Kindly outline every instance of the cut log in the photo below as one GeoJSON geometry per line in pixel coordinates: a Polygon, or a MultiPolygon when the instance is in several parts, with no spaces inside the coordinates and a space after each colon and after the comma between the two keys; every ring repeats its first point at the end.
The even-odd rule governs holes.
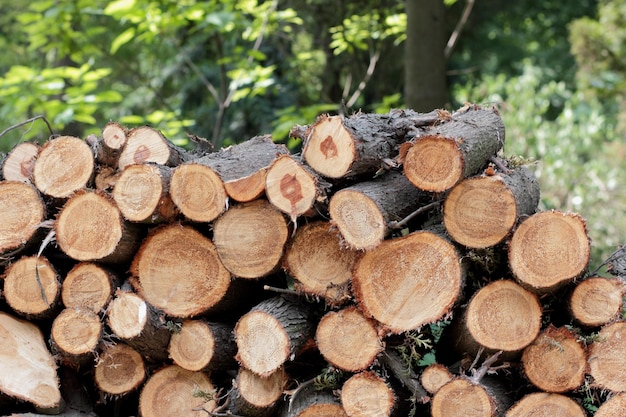
{"type": "Polygon", "coordinates": [[[619,280],[602,277],[590,277],[576,284],[576,285],[569,298],[569,308],[573,317],[577,322],[586,327],[593,327],[605,325],[617,318],[622,309],[624,289],[624,284],[619,280]]]}
{"type": "Polygon", "coordinates": [[[97,138],[93,146],[97,161],[101,164],[113,167],[117,167],[118,165],[119,159],[127,142],[126,128],[115,122],[108,122],[101,131],[101,136],[97,138]]]}
{"type": "Polygon", "coordinates": [[[521,360],[526,377],[534,385],[543,391],[561,393],[574,390],[583,384],[587,365],[587,359],[585,349],[574,333],[563,327],[557,328],[550,325],[528,346],[524,349],[521,360]]]}
{"type": "Polygon", "coordinates": [[[90,147],[81,139],[71,136],[60,136],[47,142],[41,147],[34,166],[32,178],[34,184],[42,193],[55,198],[67,198],[75,192],[87,186],[93,175],[95,166],[94,156],[90,147]]]}
{"type": "Polygon", "coordinates": [[[268,417],[276,415],[275,413],[288,380],[288,376],[281,367],[267,377],[262,377],[244,368],[240,368],[236,380],[233,384],[233,389],[229,395],[230,405],[229,409],[235,415],[261,417],[268,417]]]}
{"type": "Polygon", "coordinates": [[[348,417],[339,400],[331,393],[327,391],[316,390],[312,384],[299,388],[284,407],[279,417],[348,417]]]}
{"type": "Polygon", "coordinates": [[[39,147],[37,144],[30,142],[23,142],[14,146],[12,150],[7,155],[2,163],[1,178],[6,181],[30,182],[33,171],[36,158],[39,152],[39,147]]]}
{"type": "Polygon", "coordinates": [[[61,298],[65,308],[82,307],[87,308],[98,314],[102,312],[112,299],[114,291],[120,283],[118,277],[110,271],[97,264],[88,262],[81,262],[74,266],[68,273],[63,281],[61,293],[61,298]]]}
{"type": "Polygon", "coordinates": [[[100,391],[108,395],[121,396],[125,395],[132,391],[138,389],[145,379],[146,371],[142,356],[133,348],[123,343],[115,343],[117,344],[105,346],[98,356],[94,371],[94,380],[97,387],[100,391]]]}
{"type": "Polygon", "coordinates": [[[177,213],[176,207],[169,195],[169,187],[171,175],[171,168],[162,165],[143,164],[128,166],[120,175],[115,184],[112,195],[114,200],[125,219],[135,222],[157,223],[173,220],[177,213]]]}
{"type": "Polygon", "coordinates": [[[353,278],[353,290],[356,300],[365,313],[378,321],[391,333],[399,333],[409,330],[417,329],[426,324],[434,322],[448,314],[460,295],[464,280],[464,276],[456,250],[447,240],[431,232],[417,231],[404,237],[396,238],[382,242],[378,247],[364,254],[355,267],[353,278]]]}
{"type": "Polygon", "coordinates": [[[30,256],[19,259],[7,267],[4,277],[4,297],[8,305],[17,313],[30,319],[49,318],[54,312],[60,294],[61,288],[59,277],[53,265],[45,257],[30,256]]]}
{"type": "Polygon", "coordinates": [[[168,359],[168,347],[171,337],[171,333],[162,314],[136,294],[124,291],[119,291],[108,306],[107,315],[107,322],[113,333],[127,344],[136,350],[149,362],[164,361],[168,359]]]}
{"type": "Polygon", "coordinates": [[[405,141],[405,136],[411,132],[415,135],[415,130],[435,123],[443,117],[444,112],[435,111],[425,114],[420,114],[410,110],[394,110],[387,114],[374,114],[358,113],[349,117],[323,115],[314,124],[308,128],[304,138],[303,157],[310,166],[325,177],[336,178],[374,173],[384,166],[383,160],[394,158],[397,154],[397,144],[405,141]]]}
{"type": "Polygon", "coordinates": [[[589,370],[589,374],[594,378],[593,384],[600,388],[615,392],[626,392],[626,357],[624,353],[626,350],[626,322],[616,322],[603,327],[589,347],[589,354],[588,358],[589,370]]]}
{"type": "Polygon", "coordinates": [[[393,391],[384,380],[371,371],[356,374],[349,378],[344,384],[341,390],[341,402],[346,414],[350,417],[368,417],[375,416],[386,417],[390,416],[394,408],[396,399],[393,391]]]}
{"type": "Polygon", "coordinates": [[[118,170],[123,170],[128,166],[134,164],[142,164],[147,162],[151,162],[162,165],[175,166],[179,164],[183,158],[177,148],[170,142],[157,130],[148,126],[145,126],[132,129],[127,133],[127,141],[119,156],[118,163],[118,170]]]}
{"type": "Polygon", "coordinates": [[[238,368],[235,359],[237,349],[232,332],[234,327],[222,323],[210,322],[203,320],[184,320],[182,324],[180,330],[172,334],[168,349],[170,358],[179,366],[185,369],[193,371],[230,370],[238,368]]]}
{"type": "Polygon", "coordinates": [[[267,275],[276,269],[282,257],[285,244],[289,235],[288,225],[282,213],[267,201],[259,199],[248,203],[243,203],[232,207],[215,221],[213,227],[213,241],[223,265],[236,277],[253,279],[262,277],[267,275]]]}
{"type": "Polygon", "coordinates": [[[157,229],[144,240],[131,265],[131,271],[134,277],[133,286],[146,301],[171,316],[184,318],[202,314],[219,302],[227,291],[231,280],[230,274],[221,262],[213,242],[191,227],[173,224],[157,229]]]}
{"type": "Polygon", "coordinates": [[[483,109],[473,106],[456,112],[447,120],[430,128],[427,134],[417,137],[404,156],[404,172],[408,179],[418,188],[432,192],[443,192],[451,188],[463,179],[475,174],[485,167],[488,161],[502,148],[505,138],[505,129],[501,118],[495,109],[483,109]]]}
{"type": "Polygon", "coordinates": [[[339,306],[351,298],[349,286],[354,265],[358,256],[359,252],[343,245],[339,231],[326,221],[315,221],[298,228],[286,249],[282,267],[296,280],[296,290],[325,300],[328,305],[339,306]]]}
{"type": "Polygon", "coordinates": [[[196,162],[190,162],[176,167],[172,175],[169,192],[172,199],[176,206],[185,217],[190,220],[196,222],[210,222],[219,216],[227,207],[227,195],[222,181],[218,174],[210,167],[196,162]]]}
{"type": "Polygon", "coordinates": [[[201,163],[210,167],[218,173],[222,180],[226,191],[230,198],[236,201],[243,202],[251,201],[262,196],[265,190],[266,177],[269,167],[278,156],[290,153],[284,145],[273,142],[270,135],[255,136],[248,140],[202,157],[201,163]]]}
{"type": "Polygon", "coordinates": [[[96,170],[96,174],[94,179],[94,183],[95,189],[101,191],[110,192],[114,187],[118,179],[123,171],[119,171],[115,168],[109,166],[103,165],[99,165],[96,170]]]}
{"type": "Polygon", "coordinates": [[[355,372],[363,370],[370,366],[384,347],[382,341],[379,339],[375,323],[367,318],[355,307],[349,307],[339,311],[327,313],[320,321],[317,328],[315,337],[318,349],[322,355],[329,363],[338,368],[346,371],[355,372]]]}
{"type": "Polygon", "coordinates": [[[411,185],[404,175],[395,171],[391,171],[375,180],[361,182],[340,190],[333,195],[329,203],[329,213],[332,221],[338,228],[347,244],[356,249],[371,250],[381,243],[387,234],[390,221],[400,221],[432,198],[411,185]]]}
{"type": "Polygon", "coordinates": [[[77,369],[84,365],[90,364],[95,356],[97,347],[100,341],[102,330],[102,325],[99,316],[89,309],[78,307],[76,308],[66,308],[54,319],[51,330],[50,341],[53,351],[60,359],[61,363],[70,367],[77,369]]]}
{"type": "Polygon", "coordinates": [[[151,375],[142,389],[139,404],[139,409],[141,417],[204,417],[216,408],[215,389],[210,379],[205,373],[189,371],[175,365],[171,365],[163,368],[151,375]]]}
{"type": "Polygon", "coordinates": [[[481,417],[491,417],[502,416],[507,407],[501,402],[506,399],[502,393],[495,393],[488,389],[481,383],[477,383],[466,377],[458,377],[453,379],[437,390],[432,399],[431,412],[431,417],[464,417],[468,416],[481,417]]]}
{"type": "Polygon", "coordinates": [[[521,284],[537,292],[545,292],[552,291],[581,276],[587,268],[590,258],[590,242],[587,232],[585,222],[579,215],[552,210],[535,214],[524,220],[514,232],[509,245],[509,263],[511,271],[521,284]]]}
{"type": "Polygon", "coordinates": [[[532,342],[539,334],[541,328],[542,308],[536,295],[510,280],[497,280],[486,285],[476,292],[470,300],[464,313],[457,316],[456,322],[452,324],[449,331],[453,336],[456,351],[474,357],[484,348],[485,354],[503,351],[502,359],[510,359],[518,357],[522,350],[532,342]]]}
{"type": "Polygon", "coordinates": [[[504,417],[551,417],[555,416],[564,417],[585,417],[586,413],[578,403],[564,395],[552,393],[532,393],[525,396],[508,410],[504,417]]]}
{"type": "Polygon", "coordinates": [[[626,410],[626,393],[621,393],[613,396],[608,399],[603,403],[598,408],[593,417],[619,417],[623,415],[624,410],[626,410]]]}
{"type": "Polygon", "coordinates": [[[274,160],[267,173],[266,178],[265,190],[268,200],[281,211],[289,215],[293,223],[298,216],[307,214],[313,210],[315,202],[324,200],[323,194],[319,187],[317,175],[308,170],[291,155],[281,155],[274,160]]]}
{"type": "Polygon", "coordinates": [[[452,380],[454,376],[449,370],[448,368],[441,364],[436,363],[426,367],[422,372],[420,379],[421,384],[428,393],[433,394],[437,392],[441,387],[452,380]]]}
{"type": "Polygon", "coordinates": [[[55,226],[57,242],[62,251],[72,258],[79,261],[86,261],[97,260],[101,262],[116,263],[126,262],[132,258],[139,243],[139,229],[135,226],[123,221],[120,211],[111,198],[102,192],[81,190],[68,199],[58,216],[55,226]]]}
{"type": "Polygon", "coordinates": [[[2,181],[0,184],[0,219],[0,254],[7,254],[13,251],[15,255],[21,250],[26,248],[31,244],[38,243],[39,237],[37,232],[46,215],[46,211],[44,203],[39,193],[32,185],[24,183],[12,181],[2,181]]]}
{"type": "Polygon", "coordinates": [[[62,402],[57,373],[57,366],[54,359],[47,348],[41,330],[32,323],[17,319],[6,313],[0,311],[0,392],[17,399],[28,402],[42,409],[53,409],[59,407],[62,402]]]}
{"type": "Polygon", "coordinates": [[[309,318],[311,312],[309,306],[285,296],[277,296],[261,302],[238,320],[234,330],[235,339],[238,348],[237,359],[242,366],[265,378],[278,369],[288,360],[293,360],[300,350],[312,336],[314,331],[313,325],[309,318]]]}
{"type": "Polygon", "coordinates": [[[539,200],[540,192],[538,183],[532,172],[523,166],[507,174],[501,173],[493,176],[483,175],[466,179],[454,186],[445,200],[443,207],[443,220],[447,231],[455,241],[467,247],[474,248],[486,248],[501,243],[510,233],[520,217],[535,214],[539,200]]]}

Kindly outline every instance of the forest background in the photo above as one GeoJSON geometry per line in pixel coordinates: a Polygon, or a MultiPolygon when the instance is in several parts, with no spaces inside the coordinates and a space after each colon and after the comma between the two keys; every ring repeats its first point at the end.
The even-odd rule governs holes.
{"type": "MultiPolygon", "coordinates": [[[[301,144],[287,135],[293,124],[311,124],[320,113],[386,112],[393,108],[408,107],[422,112],[442,107],[453,110],[468,102],[498,107],[506,125],[505,155],[524,158],[531,163],[542,187],[541,209],[578,211],[586,220],[593,245],[592,266],[602,263],[626,237],[626,0],[581,0],[569,3],[556,0],[341,0],[116,0],[3,0],[0,4],[0,104],[0,131],[38,115],[46,116],[55,132],[83,137],[98,132],[111,119],[129,127],[148,124],[161,130],[169,139],[182,146],[188,145],[188,134],[201,136],[220,148],[268,132],[295,152],[301,144]]],[[[7,152],[17,141],[45,141],[50,134],[43,123],[32,122],[0,136],[0,151],[7,152]]]]}

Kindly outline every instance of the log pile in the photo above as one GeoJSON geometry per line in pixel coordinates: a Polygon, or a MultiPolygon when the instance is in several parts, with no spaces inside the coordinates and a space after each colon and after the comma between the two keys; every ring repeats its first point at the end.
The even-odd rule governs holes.
{"type": "Polygon", "coordinates": [[[212,153],[201,141],[193,151],[178,148],[150,126],[129,130],[113,121],[85,140],[68,136],[52,137],[42,146],[22,142],[3,158],[0,185],[0,242],[2,297],[0,304],[0,409],[5,415],[118,416],[408,416],[583,416],[592,409],[602,416],[618,416],[626,403],[626,324],[622,317],[624,249],[608,260],[608,277],[589,271],[590,243],[584,219],[576,213],[539,210],[539,185],[528,166],[502,157],[506,131],[497,110],[469,105],[455,112],[396,110],[383,115],[322,116],[309,126],[295,126],[290,135],[303,139],[302,154],[294,154],[264,135],[212,153]]]}

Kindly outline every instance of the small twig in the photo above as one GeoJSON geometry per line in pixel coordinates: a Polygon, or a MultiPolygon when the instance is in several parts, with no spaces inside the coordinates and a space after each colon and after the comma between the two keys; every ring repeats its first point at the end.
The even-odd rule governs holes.
{"type": "Polygon", "coordinates": [[[0,133],[0,138],[8,132],[12,130],[27,124],[35,121],[39,119],[43,120],[47,126],[49,130],[51,135],[54,135],[54,131],[52,130],[51,126],[45,117],[46,116],[38,115],[17,124],[11,126],[5,129],[1,132],[0,133]]]}
{"type": "Polygon", "coordinates": [[[468,21],[470,15],[475,2],[475,0],[467,0],[465,7],[461,16],[455,28],[448,41],[444,50],[444,55],[447,60],[451,55],[453,50],[456,45],[460,35],[468,21]]]}
{"type": "Polygon", "coordinates": [[[388,229],[402,229],[410,221],[417,216],[425,212],[440,206],[441,202],[439,201],[435,201],[419,208],[400,221],[391,221],[388,225],[388,229]]]}
{"type": "Polygon", "coordinates": [[[282,294],[295,295],[299,295],[295,290],[280,288],[267,285],[263,285],[263,289],[267,291],[270,291],[282,294]]]}
{"type": "Polygon", "coordinates": [[[49,231],[49,232],[43,240],[40,246],[39,250],[37,254],[35,268],[35,274],[38,286],[39,286],[42,299],[47,306],[48,304],[48,300],[46,295],[45,290],[41,281],[39,273],[39,267],[38,262],[39,258],[49,243],[53,241],[56,233],[54,229],[49,231]]]}
{"type": "Polygon", "coordinates": [[[501,159],[495,156],[490,156],[490,160],[498,169],[506,174],[510,174],[512,171],[507,167],[506,167],[501,159]]]}
{"type": "MultiPolygon", "coordinates": [[[[472,375],[470,378],[471,381],[478,384],[481,380],[487,373],[488,371],[492,369],[492,365],[498,360],[499,356],[504,352],[498,351],[484,361],[480,368],[476,370],[472,370],[472,375]]],[[[477,357],[478,358],[482,352],[482,347],[477,357]]]]}
{"type": "Polygon", "coordinates": [[[359,98],[373,74],[375,70],[378,61],[380,57],[380,50],[376,50],[374,54],[370,57],[370,61],[366,73],[356,89],[353,93],[349,99],[346,104],[346,108],[351,108],[359,98]]]}
{"type": "Polygon", "coordinates": [[[594,276],[598,273],[601,268],[610,263],[622,257],[626,257],[626,245],[620,247],[615,251],[604,261],[592,272],[591,271],[590,276],[594,276]]]}

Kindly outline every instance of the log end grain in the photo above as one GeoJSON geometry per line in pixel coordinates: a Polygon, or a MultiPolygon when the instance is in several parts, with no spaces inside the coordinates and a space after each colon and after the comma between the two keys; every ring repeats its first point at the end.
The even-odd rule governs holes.
{"type": "Polygon", "coordinates": [[[356,264],[353,279],[353,289],[355,297],[366,314],[376,319],[392,333],[397,333],[418,328],[426,324],[434,322],[448,314],[460,295],[464,279],[458,255],[453,245],[440,236],[430,232],[419,231],[403,237],[385,241],[371,251],[365,253],[356,264]]]}
{"type": "Polygon", "coordinates": [[[163,179],[164,172],[155,165],[147,164],[141,165],[130,165],[120,175],[115,184],[112,195],[119,209],[124,217],[130,221],[140,222],[148,220],[154,215],[165,214],[163,217],[171,219],[175,213],[174,207],[170,199],[165,200],[164,196],[166,195],[167,191],[166,187],[169,182],[169,178],[163,179]]]}
{"type": "Polygon", "coordinates": [[[383,213],[377,203],[369,197],[358,191],[347,189],[343,189],[334,194],[331,198],[329,204],[329,213],[332,220],[339,230],[345,242],[351,247],[356,249],[369,250],[374,248],[380,244],[384,239],[387,228],[387,224],[383,213]]]}
{"type": "Polygon", "coordinates": [[[57,373],[57,366],[45,343],[40,329],[34,324],[17,319],[3,312],[0,312],[0,392],[10,396],[33,404],[43,409],[52,409],[58,407],[62,401],[57,373]]]}
{"type": "Polygon", "coordinates": [[[175,365],[171,365],[163,368],[151,375],[141,391],[139,406],[139,410],[142,417],[177,417],[181,416],[198,417],[205,416],[216,408],[216,400],[206,398],[215,395],[215,389],[210,379],[205,373],[189,371],[175,365]]]}
{"type": "Polygon", "coordinates": [[[81,139],[70,136],[62,136],[46,142],[41,148],[36,160],[33,172],[33,183],[44,194],[57,198],[66,198],[76,191],[85,187],[94,173],[95,162],[91,148],[81,139]]]}
{"type": "Polygon", "coordinates": [[[172,200],[183,215],[190,220],[197,222],[210,222],[220,215],[226,209],[227,199],[227,195],[222,181],[218,174],[208,166],[194,163],[180,165],[174,169],[171,180],[169,189],[172,200]]]}
{"type": "Polygon", "coordinates": [[[576,285],[569,298],[569,308],[575,320],[583,326],[592,327],[605,325],[617,318],[622,309],[624,289],[624,285],[618,280],[602,277],[592,277],[580,282],[576,285]]]}
{"type": "Polygon", "coordinates": [[[379,337],[374,321],[366,319],[359,310],[354,307],[349,307],[336,312],[330,312],[323,316],[318,325],[315,337],[318,348],[323,357],[331,364],[337,368],[352,372],[363,370],[373,363],[377,355],[385,348],[379,337]]]}
{"type": "Polygon", "coordinates": [[[92,311],[84,308],[65,308],[54,320],[51,329],[51,340],[56,351],[60,354],[63,359],[67,359],[71,365],[77,365],[84,359],[95,353],[98,344],[102,333],[102,325],[99,316],[92,311]]]}
{"type": "Polygon", "coordinates": [[[420,189],[431,192],[443,192],[453,187],[463,178],[465,166],[463,156],[455,140],[437,135],[431,135],[418,138],[408,151],[404,161],[404,172],[409,181],[420,189]]]}
{"type": "Polygon", "coordinates": [[[114,334],[123,339],[131,339],[140,335],[144,328],[148,319],[148,306],[146,302],[135,293],[127,292],[119,292],[116,296],[110,303],[107,309],[108,323],[114,334]]]}
{"type": "Polygon", "coordinates": [[[68,308],[79,307],[85,307],[97,313],[102,312],[112,298],[116,279],[112,274],[99,265],[94,263],[82,262],[70,270],[63,281],[61,296],[64,306],[68,308]]]}
{"type": "Polygon", "coordinates": [[[288,381],[288,377],[282,368],[277,370],[267,377],[261,377],[253,372],[244,368],[240,368],[238,372],[237,378],[233,385],[234,388],[230,395],[231,407],[233,414],[238,415],[271,416],[278,402],[283,394],[285,387],[288,381]]]}
{"type": "Polygon", "coordinates": [[[453,379],[453,374],[444,365],[435,363],[435,364],[430,365],[424,369],[420,377],[420,381],[423,387],[428,393],[433,394],[437,392],[440,388],[453,379]]]}
{"type": "Polygon", "coordinates": [[[530,344],[538,335],[541,327],[542,307],[536,295],[512,281],[506,280],[500,280],[491,282],[476,292],[470,301],[465,314],[465,322],[468,333],[479,345],[494,351],[515,352],[520,351],[530,344]]]}
{"type": "Polygon", "coordinates": [[[28,142],[23,142],[16,145],[8,154],[2,165],[2,173],[1,177],[6,181],[30,182],[33,171],[36,158],[39,152],[39,146],[34,143],[28,142]]]}
{"type": "Polygon", "coordinates": [[[307,213],[312,209],[318,195],[317,181],[314,175],[306,169],[290,155],[281,155],[274,160],[267,173],[266,179],[265,190],[268,200],[281,211],[289,215],[293,222],[299,216],[307,213]]]}
{"type": "Polygon", "coordinates": [[[38,191],[32,185],[20,182],[12,181],[4,181],[0,183],[0,215],[0,254],[2,254],[22,247],[34,237],[40,224],[44,219],[46,213],[45,206],[38,191]]]}
{"type": "Polygon", "coordinates": [[[531,383],[543,391],[561,393],[574,390],[583,384],[587,365],[587,359],[585,350],[574,333],[565,328],[556,328],[550,325],[528,346],[524,350],[521,360],[525,374],[531,383]]]}
{"type": "Polygon", "coordinates": [[[303,156],[307,163],[315,170],[324,176],[331,178],[339,178],[348,174],[351,166],[355,159],[356,155],[354,140],[351,134],[344,126],[341,116],[321,116],[311,128],[303,149],[303,156]]]}
{"type": "Polygon", "coordinates": [[[150,304],[175,317],[190,317],[205,312],[220,301],[229,287],[231,278],[230,274],[221,262],[213,242],[191,227],[174,224],[158,229],[147,237],[133,260],[131,271],[136,278],[135,287],[150,304]]]}
{"type": "Polygon", "coordinates": [[[496,404],[483,386],[471,382],[465,378],[455,378],[440,388],[434,395],[432,399],[431,410],[432,417],[464,417],[470,415],[478,417],[494,417],[496,412],[496,404]]]}
{"type": "Polygon", "coordinates": [[[173,158],[171,146],[159,131],[149,126],[144,126],[129,130],[127,134],[127,141],[119,157],[118,164],[118,170],[123,170],[128,166],[134,164],[142,164],[147,162],[151,162],[163,165],[170,163],[173,158]]]}
{"type": "Polygon", "coordinates": [[[44,317],[50,314],[58,299],[61,287],[58,275],[51,263],[44,257],[30,256],[21,258],[7,267],[4,277],[4,297],[7,303],[14,311],[27,317],[44,317]]]}
{"type": "Polygon", "coordinates": [[[526,417],[533,416],[550,417],[554,416],[565,417],[585,417],[586,414],[580,405],[572,399],[560,394],[552,393],[532,393],[525,396],[515,404],[506,412],[505,417],[526,417]]]}
{"type": "Polygon", "coordinates": [[[480,176],[464,180],[452,188],[444,203],[444,216],[443,220],[447,231],[455,241],[467,247],[474,248],[486,248],[500,243],[511,231],[517,220],[518,212],[515,196],[499,176],[480,176]]]}
{"type": "Polygon", "coordinates": [[[283,254],[284,246],[289,235],[288,225],[283,214],[267,201],[263,200],[256,200],[249,203],[243,203],[232,207],[215,221],[213,227],[213,240],[222,263],[234,276],[244,278],[257,278],[265,276],[276,269],[283,254]]]}
{"type": "Polygon", "coordinates": [[[184,320],[179,331],[172,334],[168,350],[170,356],[175,364],[185,369],[193,371],[200,371],[206,368],[211,361],[216,345],[216,341],[210,327],[206,322],[199,320],[184,320]]]}
{"type": "Polygon", "coordinates": [[[616,322],[606,326],[601,329],[596,338],[591,344],[589,348],[589,374],[593,377],[595,386],[615,392],[626,392],[626,357],[623,352],[626,351],[626,322],[616,322]]]}
{"type": "Polygon", "coordinates": [[[114,395],[124,395],[138,388],[144,380],[146,375],[146,371],[143,358],[138,352],[129,346],[123,343],[117,343],[114,345],[108,346],[99,354],[94,373],[94,380],[99,390],[107,394],[114,395]]]}
{"type": "Polygon", "coordinates": [[[258,171],[246,177],[224,182],[225,192],[234,200],[240,202],[248,202],[261,197],[264,193],[268,168],[263,168],[258,171]]]}
{"type": "Polygon", "coordinates": [[[352,275],[352,270],[359,252],[342,245],[340,232],[328,222],[318,221],[299,227],[287,247],[284,258],[283,265],[287,272],[296,279],[299,291],[323,298],[329,305],[339,305],[348,300],[351,296],[349,285],[352,275]]]}
{"type": "Polygon", "coordinates": [[[593,417],[619,417],[623,415],[624,410],[626,410],[626,393],[621,393],[613,396],[606,401],[599,407],[593,417]]]}
{"type": "Polygon", "coordinates": [[[384,380],[372,372],[364,372],[353,375],[345,382],[341,390],[341,402],[345,411],[348,416],[376,416],[385,417],[390,416],[394,408],[396,399],[393,391],[384,380]]]}
{"type": "Polygon", "coordinates": [[[513,234],[509,246],[509,265],[512,272],[519,282],[535,291],[541,292],[553,290],[569,282],[583,274],[587,267],[590,259],[590,242],[587,232],[585,222],[579,215],[571,213],[565,213],[554,210],[537,213],[529,217],[520,224],[513,234]]]}

